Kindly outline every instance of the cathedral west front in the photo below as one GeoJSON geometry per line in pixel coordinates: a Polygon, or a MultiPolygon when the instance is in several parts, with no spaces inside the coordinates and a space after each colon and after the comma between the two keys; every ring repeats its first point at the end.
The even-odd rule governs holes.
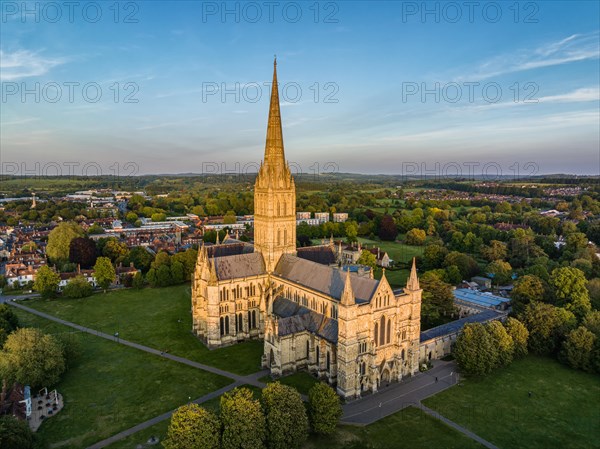
{"type": "Polygon", "coordinates": [[[341,258],[332,241],[319,247],[296,248],[296,196],[294,179],[285,158],[277,79],[277,67],[275,61],[264,157],[257,175],[254,192],[254,244],[227,237],[224,242],[200,248],[192,285],[193,332],[210,348],[218,348],[250,339],[259,339],[264,342],[263,365],[274,377],[305,370],[335,385],[341,397],[352,400],[367,391],[376,392],[380,384],[399,380],[418,371],[420,327],[421,293],[414,263],[405,289],[393,290],[383,274],[381,281],[341,268],[341,258]]]}

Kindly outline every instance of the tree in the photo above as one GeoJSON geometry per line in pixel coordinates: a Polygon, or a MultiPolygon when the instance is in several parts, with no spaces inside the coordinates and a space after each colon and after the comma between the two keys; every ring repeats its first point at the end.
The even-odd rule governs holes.
{"type": "Polygon", "coordinates": [[[587,283],[587,287],[590,299],[591,305],[594,310],[600,310],[600,278],[594,278],[587,283]]]}
{"type": "Polygon", "coordinates": [[[495,347],[493,339],[486,329],[484,325],[480,323],[470,323],[465,325],[456,340],[453,352],[455,358],[459,366],[467,373],[477,375],[483,375],[491,372],[497,364],[498,356],[498,349],[495,347]]]}
{"type": "Polygon", "coordinates": [[[493,341],[498,350],[497,366],[507,366],[512,362],[514,355],[514,343],[512,338],[500,321],[493,321],[486,323],[486,329],[492,338],[493,341]]]}
{"type": "Polygon", "coordinates": [[[72,240],[78,237],[83,237],[84,233],[81,227],[76,222],[62,222],[51,231],[48,237],[48,243],[46,247],[46,253],[52,262],[59,264],[66,262],[69,258],[70,244],[72,240]]]}
{"type": "Polygon", "coordinates": [[[506,258],[508,252],[506,243],[496,240],[491,240],[488,246],[484,246],[480,249],[482,256],[490,262],[497,260],[502,260],[506,258]]]}
{"type": "Polygon", "coordinates": [[[45,334],[40,329],[30,328],[21,328],[9,335],[0,354],[0,374],[6,379],[37,388],[51,386],[57,383],[65,368],[65,361],[62,346],[53,336],[45,334]]]}
{"type": "Polygon", "coordinates": [[[152,214],[151,215],[151,220],[154,222],[158,222],[165,221],[166,219],[166,214],[162,213],[154,213],[152,214]]]}
{"type": "Polygon", "coordinates": [[[232,224],[236,223],[237,219],[235,212],[233,210],[229,210],[223,217],[223,223],[226,224],[232,224]]]}
{"type": "Polygon", "coordinates": [[[117,263],[121,262],[126,259],[129,253],[128,246],[124,242],[120,242],[117,238],[112,237],[105,240],[102,250],[103,256],[108,257],[113,263],[117,263]]]}
{"type": "Polygon", "coordinates": [[[531,351],[540,354],[549,354],[553,353],[558,349],[563,338],[569,331],[575,327],[576,319],[572,312],[566,310],[552,305],[539,302],[533,302],[527,305],[523,313],[519,316],[519,320],[526,326],[529,332],[528,344],[531,351]]]}
{"type": "Polygon", "coordinates": [[[87,231],[88,235],[101,234],[103,234],[105,231],[103,227],[96,223],[95,223],[90,227],[89,227],[87,231]]]}
{"type": "Polygon", "coordinates": [[[312,386],[309,391],[308,412],[310,424],[314,432],[318,434],[325,435],[333,433],[343,412],[341,406],[339,397],[333,389],[323,382],[319,382],[312,386]]]}
{"type": "Polygon", "coordinates": [[[514,358],[521,358],[527,355],[529,349],[527,349],[529,333],[525,325],[515,318],[509,317],[504,323],[508,334],[512,339],[514,347],[514,358]]]}
{"type": "Polygon", "coordinates": [[[81,298],[90,296],[92,294],[93,288],[83,275],[79,275],[69,280],[63,291],[64,296],[68,298],[81,298]]]}
{"type": "Polygon", "coordinates": [[[582,325],[568,334],[559,357],[574,368],[590,372],[594,372],[593,358],[593,354],[597,338],[595,334],[583,326],[582,325]]]}
{"type": "Polygon", "coordinates": [[[75,264],[79,264],[82,268],[87,269],[93,266],[97,257],[97,249],[96,244],[93,239],[82,237],[77,237],[70,242],[69,251],[69,261],[75,264]]]}
{"type": "Polygon", "coordinates": [[[405,240],[408,245],[413,245],[420,246],[424,245],[426,239],[426,235],[425,231],[421,229],[413,228],[407,232],[405,240]]]}
{"type": "Polygon", "coordinates": [[[446,321],[442,317],[452,316],[455,312],[454,300],[454,296],[451,290],[451,286],[443,281],[439,276],[430,271],[428,271],[421,276],[420,285],[423,290],[421,308],[422,306],[422,320],[427,328],[442,324],[446,321]]]}
{"type": "Polygon", "coordinates": [[[134,266],[139,269],[144,273],[148,271],[155,257],[147,251],[146,248],[140,246],[132,247],[127,256],[123,261],[124,265],[128,265],[133,261],[134,266]]]}
{"type": "Polygon", "coordinates": [[[132,283],[132,287],[136,289],[142,289],[144,286],[144,277],[141,272],[138,272],[134,275],[132,283]]]}
{"type": "Polygon", "coordinates": [[[158,281],[157,276],[156,269],[152,268],[150,268],[150,269],[146,274],[146,282],[153,288],[157,286],[158,281]]]}
{"type": "Polygon", "coordinates": [[[357,241],[358,225],[353,221],[347,221],[344,225],[345,232],[346,238],[348,243],[352,243],[357,241]]]}
{"type": "Polygon", "coordinates": [[[511,281],[512,272],[512,268],[510,264],[501,260],[496,260],[487,265],[487,272],[492,275],[493,280],[496,285],[501,285],[506,284],[511,281]]]}
{"type": "Polygon", "coordinates": [[[98,285],[106,292],[106,290],[116,279],[116,271],[109,258],[105,257],[99,257],[96,262],[94,266],[94,276],[98,285]]]}
{"type": "Polygon", "coordinates": [[[185,276],[184,267],[182,263],[176,260],[171,263],[170,272],[171,276],[171,280],[173,284],[178,284],[184,282],[185,278],[185,276]]]}
{"type": "Polygon", "coordinates": [[[161,287],[172,285],[173,283],[170,267],[169,265],[161,265],[156,271],[156,286],[161,287]]]}
{"type": "Polygon", "coordinates": [[[448,283],[452,285],[456,285],[462,281],[462,277],[461,273],[459,269],[456,265],[451,265],[447,267],[446,267],[444,271],[445,271],[445,278],[448,283]]]}
{"type": "Polygon", "coordinates": [[[526,275],[516,280],[511,296],[511,303],[513,310],[517,315],[523,312],[527,304],[534,301],[543,302],[546,294],[544,285],[541,279],[534,275],[526,275]]]}
{"type": "Polygon", "coordinates": [[[423,264],[424,268],[429,270],[438,268],[442,267],[445,258],[449,251],[443,246],[438,244],[429,244],[424,248],[423,255],[423,264]]]}
{"type": "Polygon", "coordinates": [[[375,268],[377,264],[377,260],[375,255],[373,254],[368,250],[365,249],[361,251],[361,254],[357,262],[359,264],[371,267],[371,268],[375,268]]]}
{"type": "Polygon", "coordinates": [[[564,306],[567,310],[572,311],[577,317],[581,318],[591,310],[591,305],[588,291],[586,287],[587,282],[584,274],[580,269],[569,267],[562,267],[553,270],[550,277],[550,284],[554,290],[554,294],[557,300],[557,305],[564,306]]]}
{"type": "Polygon", "coordinates": [[[259,401],[255,400],[251,391],[247,388],[242,387],[238,387],[229,392],[225,393],[221,396],[220,405],[221,411],[220,416],[223,428],[221,449],[260,449],[265,447],[264,442],[266,437],[265,422],[265,418],[259,401]]]}
{"type": "Polygon", "coordinates": [[[262,391],[262,403],[266,419],[267,439],[267,447],[270,449],[294,449],[302,447],[308,436],[309,424],[306,410],[301,397],[296,389],[278,382],[268,384],[262,391]]]}
{"type": "Polygon", "coordinates": [[[381,240],[394,241],[398,233],[398,229],[394,220],[391,215],[386,214],[381,218],[381,222],[379,228],[379,236],[381,240]]]}
{"type": "Polygon", "coordinates": [[[28,421],[21,420],[11,415],[0,416],[0,448],[5,449],[34,449],[40,446],[35,435],[31,430],[27,422],[28,421]]]}
{"type": "Polygon", "coordinates": [[[34,285],[34,289],[39,292],[42,297],[46,298],[50,298],[55,296],[60,282],[60,276],[52,269],[46,265],[44,265],[38,269],[35,280],[34,285]]]}
{"type": "Polygon", "coordinates": [[[479,272],[479,267],[476,260],[466,254],[456,251],[452,251],[445,257],[444,262],[444,266],[456,265],[460,271],[463,279],[469,279],[474,276],[479,272]]]}
{"type": "Polygon", "coordinates": [[[5,304],[0,304],[0,349],[6,340],[7,336],[18,328],[19,328],[19,321],[17,316],[9,306],[5,304]]]}
{"type": "Polygon", "coordinates": [[[220,445],[220,422],[217,416],[196,404],[192,403],[179,407],[173,414],[169,426],[166,439],[162,443],[165,449],[218,449],[220,445]]]}

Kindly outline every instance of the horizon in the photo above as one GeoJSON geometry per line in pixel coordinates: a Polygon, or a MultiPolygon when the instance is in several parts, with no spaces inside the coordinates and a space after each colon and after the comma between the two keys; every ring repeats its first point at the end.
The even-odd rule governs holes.
{"type": "Polygon", "coordinates": [[[70,10],[65,3],[53,2],[54,9],[39,2],[28,2],[29,12],[21,10],[22,2],[3,2],[0,56],[3,113],[0,118],[1,175],[32,176],[140,175],[225,174],[259,162],[264,152],[273,54],[277,54],[279,86],[286,157],[306,174],[339,173],[389,176],[500,177],[542,175],[596,176],[600,175],[600,26],[597,2],[522,2],[470,9],[456,2],[346,3],[342,2],[284,3],[285,9],[268,10],[262,3],[222,2],[185,3],[181,2],[126,2],[70,10]]]}

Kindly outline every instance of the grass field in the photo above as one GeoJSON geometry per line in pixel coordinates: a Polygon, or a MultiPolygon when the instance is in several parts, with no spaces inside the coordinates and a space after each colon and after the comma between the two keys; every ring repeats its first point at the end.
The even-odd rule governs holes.
{"type": "Polygon", "coordinates": [[[188,284],[158,289],[147,288],[142,290],[129,289],[97,294],[87,298],[79,299],[60,298],[53,300],[32,299],[22,302],[25,305],[75,323],[111,334],[118,332],[121,338],[145,345],[196,361],[244,375],[258,371],[260,367],[260,359],[263,352],[263,344],[255,340],[216,350],[210,351],[191,333],[192,326],[190,292],[188,284]]]}
{"type": "MultiPolygon", "coordinates": [[[[418,409],[410,407],[371,425],[365,427],[345,426],[339,426],[335,434],[331,436],[323,437],[312,435],[304,445],[303,449],[445,449],[482,449],[482,446],[458,432],[424,413],[418,409]]],[[[138,444],[143,444],[153,435],[158,437],[162,441],[166,437],[169,421],[165,421],[135,434],[119,442],[110,445],[107,449],[135,449],[138,444]]]]}
{"type": "Polygon", "coordinates": [[[73,332],[66,327],[20,310],[15,309],[22,326],[42,328],[46,333],[61,334],[78,342],[82,353],[56,387],[65,399],[65,409],[42,425],[39,432],[48,443],[63,448],[82,448],[176,407],[188,401],[190,397],[194,399],[229,384],[229,379],[155,356],[84,333],[73,332]]]}
{"type": "Polygon", "coordinates": [[[397,263],[409,263],[414,257],[423,255],[424,247],[420,246],[413,246],[400,243],[385,241],[376,241],[364,238],[357,239],[364,245],[371,247],[374,245],[380,247],[383,251],[387,252],[388,256],[397,263]]]}
{"type": "MultiPolygon", "coordinates": [[[[283,384],[291,386],[295,388],[302,394],[308,395],[309,390],[314,384],[320,381],[314,377],[306,372],[301,371],[296,373],[295,373],[276,379],[283,384]]],[[[259,379],[262,382],[268,383],[273,381],[270,376],[267,375],[259,379]]]]}
{"type": "Polygon", "coordinates": [[[465,379],[460,387],[454,387],[424,401],[425,405],[439,412],[444,416],[466,427],[480,436],[504,449],[518,448],[541,449],[556,447],[575,449],[600,448],[600,377],[574,370],[552,359],[529,356],[482,379],[465,379]],[[530,390],[533,397],[527,397],[530,390]]]}

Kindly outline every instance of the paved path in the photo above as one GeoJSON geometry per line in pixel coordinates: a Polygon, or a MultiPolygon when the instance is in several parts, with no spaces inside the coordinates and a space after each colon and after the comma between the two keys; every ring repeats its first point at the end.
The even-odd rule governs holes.
{"type": "MultiPolygon", "coordinates": [[[[416,406],[431,416],[441,421],[490,449],[498,449],[496,446],[463,427],[421,404],[421,400],[457,384],[457,369],[454,362],[434,361],[434,367],[429,371],[418,374],[399,383],[393,383],[388,386],[384,386],[376,393],[348,403],[343,406],[344,413],[341,422],[346,424],[367,425],[410,406],[416,406]]],[[[199,405],[239,386],[247,384],[262,388],[266,385],[258,379],[268,374],[269,370],[262,370],[247,376],[243,376],[167,353],[67,321],[14,302],[5,297],[5,301],[10,305],[41,317],[102,338],[200,369],[232,379],[234,382],[227,386],[209,393],[193,401],[199,405]]],[[[175,410],[171,410],[92,445],[87,449],[100,449],[160,422],[169,419],[175,410]]],[[[303,394],[303,400],[307,399],[303,394]]]]}
{"type": "Polygon", "coordinates": [[[480,437],[467,429],[452,421],[446,418],[437,412],[420,403],[416,406],[426,413],[435,418],[443,422],[449,426],[455,429],[481,444],[490,449],[498,449],[498,447],[480,437]]]}
{"type": "Polygon", "coordinates": [[[244,376],[233,373],[217,368],[174,355],[149,347],[123,339],[119,337],[89,328],[61,319],[40,311],[22,305],[14,302],[8,302],[9,305],[41,317],[90,334],[121,344],[156,355],[199,369],[229,378],[237,382],[248,384],[261,388],[266,385],[262,382],[258,381],[259,378],[268,374],[269,370],[262,370],[248,376],[244,376]]]}
{"type": "Polygon", "coordinates": [[[422,400],[452,386],[457,383],[457,370],[455,362],[433,361],[435,367],[427,371],[408,378],[399,383],[392,383],[388,386],[383,386],[376,394],[369,394],[360,399],[349,402],[343,406],[344,414],[341,420],[344,424],[367,425],[412,405],[416,405],[422,400]]]}
{"type": "MultiPolygon", "coordinates": [[[[131,435],[168,419],[171,417],[175,410],[170,411],[139,424],[131,428],[127,429],[104,440],[98,442],[88,447],[87,449],[100,449],[127,437],[131,435]]],[[[235,382],[218,390],[216,390],[193,401],[195,403],[200,404],[209,400],[215,398],[224,393],[231,390],[236,387],[243,384],[240,382],[235,382]]]]}

